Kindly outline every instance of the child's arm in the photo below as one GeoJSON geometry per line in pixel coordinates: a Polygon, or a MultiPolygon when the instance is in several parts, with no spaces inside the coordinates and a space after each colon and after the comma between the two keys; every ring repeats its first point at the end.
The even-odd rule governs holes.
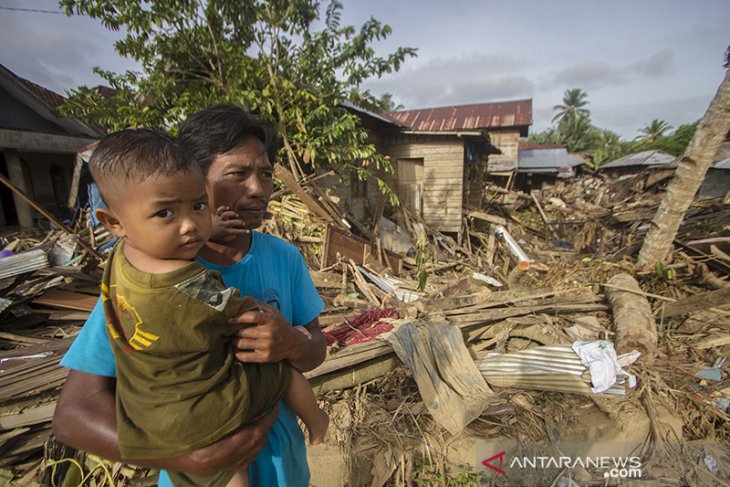
{"type": "Polygon", "coordinates": [[[318,318],[313,320],[305,326],[311,335],[311,339],[298,332],[294,328],[281,314],[277,309],[265,304],[260,304],[263,311],[248,311],[240,314],[228,322],[234,325],[246,325],[236,331],[237,338],[233,342],[237,349],[236,357],[242,362],[266,363],[287,360],[296,369],[303,372],[311,370],[323,362],[326,355],[326,341],[320,329],[318,318]]]}
{"type": "MultiPolygon", "coordinates": [[[[116,425],[115,396],[116,381],[113,377],[100,376],[71,370],[60,394],[53,420],[53,432],[59,440],[75,448],[115,461],[122,460],[119,452],[116,425]]],[[[204,474],[245,466],[253,460],[265,444],[268,432],[276,420],[278,411],[275,409],[257,423],[246,425],[230,436],[199,450],[173,458],[137,460],[124,458],[125,462],[151,468],[178,470],[196,474],[204,474]]]]}

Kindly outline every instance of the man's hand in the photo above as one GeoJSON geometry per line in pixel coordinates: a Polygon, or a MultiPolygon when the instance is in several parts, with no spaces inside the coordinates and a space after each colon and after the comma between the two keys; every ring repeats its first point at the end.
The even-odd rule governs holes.
{"type": "Polygon", "coordinates": [[[236,357],[242,362],[266,363],[284,360],[294,355],[295,349],[305,344],[306,338],[294,330],[292,325],[282,316],[279,310],[263,303],[259,303],[259,310],[253,310],[245,311],[228,322],[234,325],[245,325],[237,329],[233,342],[236,349],[236,357]]]}
{"type": "Polygon", "coordinates": [[[279,310],[263,303],[259,303],[260,311],[254,310],[243,312],[228,322],[237,328],[233,340],[237,359],[242,362],[265,363],[288,360],[292,366],[301,371],[310,370],[318,365],[324,360],[326,349],[326,342],[316,319],[306,326],[311,336],[309,337],[296,331],[294,326],[283,317],[279,310]]]}
{"type": "Polygon", "coordinates": [[[210,240],[215,243],[223,244],[232,241],[240,235],[251,233],[245,227],[245,223],[236,212],[226,206],[217,207],[216,213],[212,219],[212,226],[210,240]]]}

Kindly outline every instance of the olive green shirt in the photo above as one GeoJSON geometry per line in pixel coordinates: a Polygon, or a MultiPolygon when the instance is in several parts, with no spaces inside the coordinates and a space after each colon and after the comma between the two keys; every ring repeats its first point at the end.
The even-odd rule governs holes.
{"type": "Polygon", "coordinates": [[[117,369],[117,423],[120,451],[123,458],[166,458],[190,452],[213,443],[236,430],[253,417],[271,408],[283,398],[291,379],[291,369],[287,362],[242,365],[234,357],[230,338],[235,329],[226,321],[243,311],[257,307],[251,298],[239,298],[237,290],[223,285],[219,274],[195,262],[171,272],[156,274],[142,272],[133,267],[123,255],[123,239],[115,247],[106,265],[102,281],[102,301],[117,369]]]}

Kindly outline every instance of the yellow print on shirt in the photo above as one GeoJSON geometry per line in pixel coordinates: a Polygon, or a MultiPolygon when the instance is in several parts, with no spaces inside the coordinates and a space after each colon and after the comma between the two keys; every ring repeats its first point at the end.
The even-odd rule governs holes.
{"type": "Polygon", "coordinates": [[[130,305],[122,295],[116,295],[117,306],[116,307],[120,315],[124,314],[129,321],[134,321],[135,332],[128,340],[129,345],[136,350],[142,350],[152,345],[152,343],[159,339],[159,336],[139,329],[143,322],[136,310],[131,304],[130,305]]]}

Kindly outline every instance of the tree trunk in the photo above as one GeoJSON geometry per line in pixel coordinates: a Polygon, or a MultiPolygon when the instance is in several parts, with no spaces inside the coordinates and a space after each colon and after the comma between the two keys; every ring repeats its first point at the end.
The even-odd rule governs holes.
{"type": "Polygon", "coordinates": [[[650,227],[641,249],[638,259],[639,265],[649,265],[665,260],[684,216],[716,155],[719,148],[730,130],[730,70],[729,70],[698,127],[677,169],[674,177],[670,183],[650,227]]]}

